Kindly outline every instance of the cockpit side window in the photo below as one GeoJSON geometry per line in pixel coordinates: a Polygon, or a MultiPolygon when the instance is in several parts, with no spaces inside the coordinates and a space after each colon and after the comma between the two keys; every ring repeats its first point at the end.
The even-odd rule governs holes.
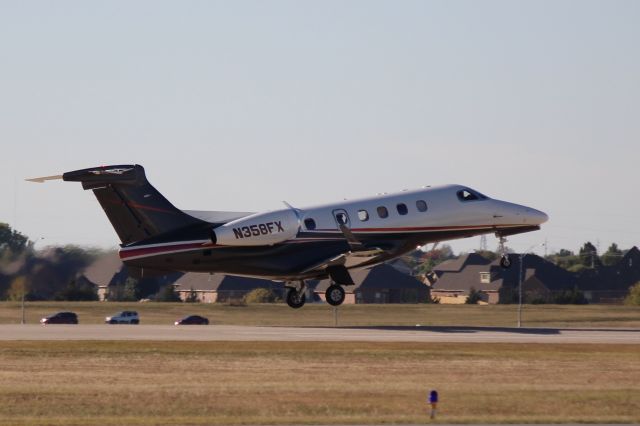
{"type": "Polygon", "coordinates": [[[472,190],[468,188],[466,188],[457,192],[457,196],[459,200],[463,202],[472,201],[483,200],[487,198],[487,197],[482,194],[472,190]]]}

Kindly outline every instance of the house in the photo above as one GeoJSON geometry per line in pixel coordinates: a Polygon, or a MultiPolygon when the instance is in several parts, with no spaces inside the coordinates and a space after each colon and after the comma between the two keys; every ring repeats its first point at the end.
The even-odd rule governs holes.
{"type": "MultiPolygon", "coordinates": [[[[386,264],[381,264],[370,268],[351,271],[351,275],[356,285],[344,287],[346,294],[344,303],[421,303],[429,300],[429,288],[416,278],[401,272],[393,266],[386,264]]],[[[324,300],[326,290],[330,284],[330,280],[321,280],[315,287],[314,292],[320,300],[324,300]]]]}
{"type": "Polygon", "coordinates": [[[442,263],[434,268],[433,273],[430,277],[431,287],[431,296],[440,300],[440,303],[459,304],[464,303],[472,288],[479,292],[481,297],[480,303],[488,304],[509,303],[517,301],[518,289],[520,282],[520,273],[522,269],[522,284],[523,300],[528,303],[537,301],[544,302],[551,302],[555,293],[573,289],[576,285],[576,280],[573,274],[534,254],[527,254],[522,257],[516,254],[512,254],[512,266],[508,269],[501,268],[499,259],[492,261],[473,252],[442,263]]]}
{"type": "Polygon", "coordinates": [[[197,273],[186,273],[177,280],[174,285],[178,294],[183,301],[189,300],[190,297],[194,297],[195,301],[207,303],[225,303],[236,300],[242,300],[246,294],[257,288],[264,288],[272,291],[282,298],[284,294],[284,286],[280,283],[268,280],[262,279],[242,277],[219,274],[197,273]]]}
{"type": "Polygon", "coordinates": [[[85,279],[96,286],[98,289],[99,300],[104,301],[114,297],[114,292],[120,291],[125,286],[127,279],[135,277],[138,290],[143,299],[157,293],[160,288],[173,283],[183,274],[179,272],[147,271],[140,277],[120,260],[118,253],[114,251],[98,258],[81,273],[80,279],[85,279]]]}
{"type": "Polygon", "coordinates": [[[82,272],[81,277],[86,279],[97,287],[99,300],[104,302],[108,297],[108,288],[113,279],[123,268],[123,264],[119,257],[117,252],[114,251],[98,258],[92,263],[82,272]]]}
{"type": "Polygon", "coordinates": [[[630,287],[640,281],[640,250],[634,245],[616,264],[609,266],[601,266],[591,269],[585,269],[578,274],[577,280],[579,289],[583,291],[586,299],[594,303],[621,303],[628,293],[630,287]]]}

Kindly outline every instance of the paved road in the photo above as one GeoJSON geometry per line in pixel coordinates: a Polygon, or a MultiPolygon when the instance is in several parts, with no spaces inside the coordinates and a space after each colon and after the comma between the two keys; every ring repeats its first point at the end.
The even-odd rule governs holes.
{"type": "Polygon", "coordinates": [[[203,326],[124,325],[0,325],[0,340],[134,340],[199,341],[364,341],[387,342],[474,342],[483,343],[500,342],[523,343],[597,343],[640,344],[640,329],[591,329],[515,328],[473,327],[354,327],[336,328],[284,327],[228,326],[219,325],[203,326]]]}

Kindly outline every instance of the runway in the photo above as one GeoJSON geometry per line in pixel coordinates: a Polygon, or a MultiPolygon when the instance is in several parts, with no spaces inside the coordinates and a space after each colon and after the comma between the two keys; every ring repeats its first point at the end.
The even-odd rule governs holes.
{"type": "Polygon", "coordinates": [[[640,344],[640,330],[634,329],[508,328],[484,327],[346,327],[342,328],[233,326],[225,325],[197,326],[133,325],[0,325],[0,341],[10,341],[22,340],[29,341],[92,340],[117,341],[122,340],[171,341],[322,341],[397,342],[449,342],[472,343],[585,343],[608,344],[640,344]]]}

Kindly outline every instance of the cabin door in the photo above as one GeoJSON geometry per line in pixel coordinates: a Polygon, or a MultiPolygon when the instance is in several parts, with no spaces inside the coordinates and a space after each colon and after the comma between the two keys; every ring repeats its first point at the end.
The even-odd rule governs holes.
{"type": "Polygon", "coordinates": [[[333,210],[333,215],[339,228],[343,225],[347,227],[348,228],[350,228],[350,224],[349,217],[347,213],[344,209],[335,209],[337,210],[333,210]]]}

